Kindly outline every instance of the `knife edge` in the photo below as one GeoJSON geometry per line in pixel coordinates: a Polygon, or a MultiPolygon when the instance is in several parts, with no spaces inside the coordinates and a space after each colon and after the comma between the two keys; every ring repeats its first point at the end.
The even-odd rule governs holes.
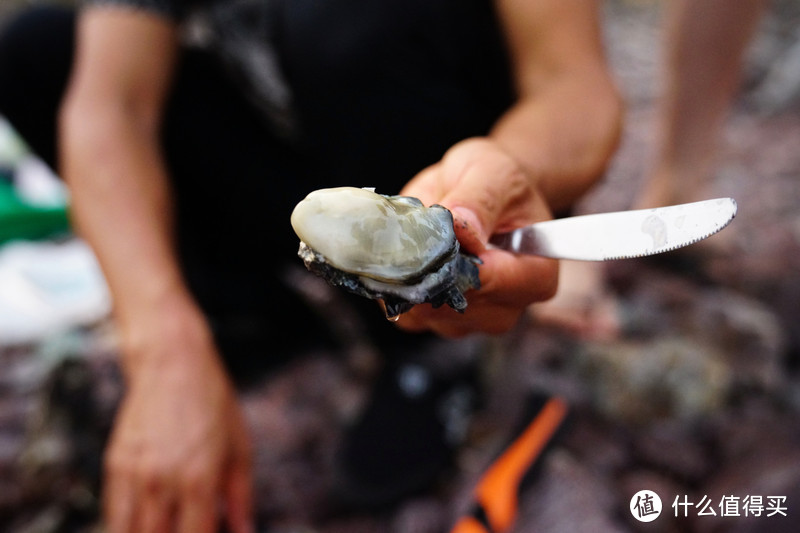
{"type": "Polygon", "coordinates": [[[489,241],[492,247],[516,253],[562,259],[589,261],[599,261],[638,258],[670,251],[696,243],[724,229],[735,218],[738,208],[733,198],[718,198],[710,200],[657,208],[585,215],[541,222],[500,234],[493,235],[489,241]]]}

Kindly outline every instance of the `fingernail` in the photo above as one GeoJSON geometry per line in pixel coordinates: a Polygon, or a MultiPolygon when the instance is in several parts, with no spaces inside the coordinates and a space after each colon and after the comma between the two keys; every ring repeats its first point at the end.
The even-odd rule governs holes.
{"type": "Polygon", "coordinates": [[[488,238],[484,232],[483,227],[476,213],[470,209],[463,207],[455,207],[451,209],[457,224],[462,224],[464,229],[473,234],[484,243],[488,238]]]}

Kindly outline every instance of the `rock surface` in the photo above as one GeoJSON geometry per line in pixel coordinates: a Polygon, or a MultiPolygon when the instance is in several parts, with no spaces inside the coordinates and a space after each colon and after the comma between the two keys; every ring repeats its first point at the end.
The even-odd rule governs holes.
{"type": "MultiPolygon", "coordinates": [[[[513,426],[522,400],[532,390],[563,395],[571,405],[573,419],[521,499],[516,532],[717,532],[794,531],[800,521],[800,245],[800,112],[791,71],[781,78],[776,66],[797,64],[797,36],[788,29],[800,16],[796,3],[778,1],[764,24],[747,67],[748,89],[729,120],[714,192],[737,198],[741,211],[727,232],[734,244],[728,256],[700,263],[692,272],[676,272],[667,261],[626,261],[608,265],[608,273],[626,314],[624,339],[611,343],[584,343],[522,322],[514,332],[486,343],[484,358],[488,397],[473,421],[470,439],[459,455],[457,468],[438,487],[382,512],[334,512],[328,499],[332,484],[333,449],[364,398],[364,374],[371,373],[371,356],[352,337],[350,356],[327,352],[308,353],[274,377],[242,392],[242,403],[256,443],[256,492],[260,531],[276,533],[371,533],[375,532],[422,533],[446,531],[468,499],[472,484],[513,426]],[[787,516],[722,517],[720,504],[726,496],[784,496],[787,516]],[[631,497],[640,489],[655,490],[662,498],[665,512],[655,523],[641,524],[633,520],[628,508],[631,497]],[[718,516],[674,516],[673,501],[685,498],[695,503],[709,497],[718,516]]],[[[0,349],[0,530],[11,533],[99,531],[98,512],[100,456],[122,389],[112,328],[105,323],[29,346],[0,349]]],[[[608,177],[579,207],[587,212],[627,209],[652,152],[654,105],[659,84],[659,3],[616,0],[606,5],[607,40],[613,65],[630,106],[623,144],[608,177]]]]}

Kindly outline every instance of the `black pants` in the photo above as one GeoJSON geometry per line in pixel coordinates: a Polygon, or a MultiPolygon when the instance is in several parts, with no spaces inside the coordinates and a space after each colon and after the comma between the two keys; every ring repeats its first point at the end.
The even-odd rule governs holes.
{"type": "MultiPolygon", "coordinates": [[[[215,327],[221,348],[234,374],[248,374],[253,363],[273,359],[295,324],[301,324],[301,340],[320,336],[326,329],[277,278],[287,262],[296,262],[298,240],[288,223],[291,210],[309,191],[328,185],[372,186],[385,193],[396,193],[415,172],[434,162],[453,142],[485,132],[508,100],[504,84],[474,71],[483,63],[493,73],[501,70],[496,49],[475,43],[475,34],[462,28],[471,49],[487,56],[482,59],[463,61],[465,76],[453,75],[454,68],[443,68],[437,79],[428,62],[394,58],[409,78],[399,86],[384,76],[347,80],[338,88],[306,67],[307,61],[295,51],[310,41],[296,35],[284,40],[285,66],[295,93],[305,136],[292,144],[276,137],[212,55],[198,50],[184,50],[166,111],[162,134],[165,155],[176,201],[178,239],[183,270],[191,288],[215,327]],[[483,85],[498,87],[488,106],[474,103],[488,100],[475,87],[465,86],[462,78],[479,80],[483,85]],[[367,93],[363,98],[352,93],[360,88],[367,93]]],[[[58,169],[55,116],[69,76],[74,42],[74,11],[48,7],[29,10],[10,22],[0,34],[0,110],[41,158],[58,169]]],[[[374,303],[352,297],[353,304],[366,310],[364,316],[378,344],[396,344],[406,339],[385,322],[374,303]]],[[[308,13],[292,14],[299,4],[290,2],[289,17],[306,22],[308,13]]],[[[310,39],[324,39],[322,33],[310,28],[310,39]]],[[[353,72],[372,72],[372,64],[357,70],[353,72]]],[[[366,59],[382,66],[385,58],[366,59]]]]}

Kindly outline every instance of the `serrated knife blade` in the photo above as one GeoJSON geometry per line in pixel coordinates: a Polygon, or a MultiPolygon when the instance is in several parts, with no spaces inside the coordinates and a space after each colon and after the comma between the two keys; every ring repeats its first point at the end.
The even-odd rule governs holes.
{"type": "Polygon", "coordinates": [[[642,257],[672,250],[692,244],[717,233],[729,224],[737,212],[737,204],[733,198],[719,198],[684,204],[655,208],[585,215],[540,222],[505,233],[492,236],[490,244],[498,248],[517,253],[572,260],[596,261],[642,257]]]}

